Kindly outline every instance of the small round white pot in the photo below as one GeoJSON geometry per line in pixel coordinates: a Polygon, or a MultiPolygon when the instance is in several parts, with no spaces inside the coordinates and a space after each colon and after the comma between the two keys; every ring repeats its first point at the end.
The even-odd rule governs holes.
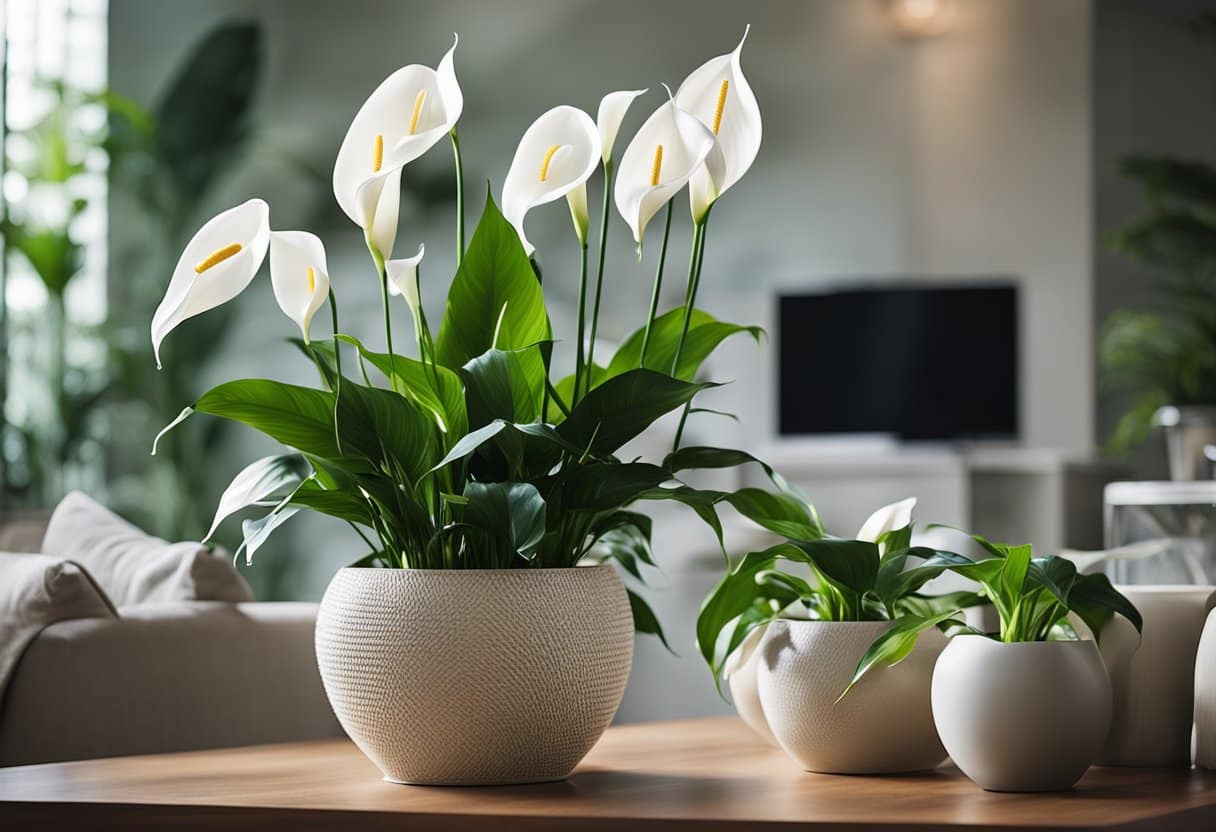
{"type": "Polygon", "coordinates": [[[1021,792],[1070,789],[1100,755],[1111,723],[1112,703],[1111,683],[1099,652],[1092,641],[1069,641],[1002,643],[983,636],[969,635],[954,637],[939,658],[932,679],[932,711],[941,739],[956,766],[985,790],[1021,792]]]}
{"type": "Polygon", "coordinates": [[[838,703],[866,649],[890,626],[889,622],[839,622],[778,620],[770,625],[758,649],[757,679],[760,703],[768,725],[780,746],[807,771],[843,774],[893,773],[933,769],[947,756],[935,730],[930,707],[930,684],[935,660],[947,642],[937,629],[923,635],[911,655],[898,665],[873,669],[838,703]]]}
{"type": "Polygon", "coordinates": [[[565,778],[602,735],[619,706],[632,662],[633,630],[630,606],[623,584],[612,566],[561,569],[509,570],[415,570],[344,568],[337,573],[321,601],[316,630],[317,659],[326,693],[343,728],[390,782],[436,785],[478,785],[550,781],[565,778]]]}

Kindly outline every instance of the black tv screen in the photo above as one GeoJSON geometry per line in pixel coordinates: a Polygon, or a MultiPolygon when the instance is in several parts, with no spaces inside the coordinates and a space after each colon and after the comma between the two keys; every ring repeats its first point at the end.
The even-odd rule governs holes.
{"type": "Polygon", "coordinates": [[[786,436],[823,434],[884,433],[911,440],[1016,437],[1018,428],[1018,294],[1014,285],[988,284],[977,286],[874,288],[779,297],[778,331],[779,434],[786,436]]]}

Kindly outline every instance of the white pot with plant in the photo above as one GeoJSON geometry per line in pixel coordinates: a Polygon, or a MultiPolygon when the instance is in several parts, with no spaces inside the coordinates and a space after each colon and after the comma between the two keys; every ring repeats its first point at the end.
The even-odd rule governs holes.
{"type": "Polygon", "coordinates": [[[927,638],[900,665],[870,674],[850,688],[850,681],[866,649],[903,614],[930,615],[978,602],[974,592],[928,597],[918,590],[951,566],[969,562],[955,554],[911,545],[913,498],[884,507],[871,516],[853,540],[826,536],[812,506],[789,488],[777,493],[746,489],[727,499],[762,525],[786,537],[785,543],[744,556],[706,599],[698,621],[698,644],[715,677],[728,673],[731,692],[742,717],[763,737],[767,733],[806,770],[829,773],[890,773],[933,769],[946,758],[930,713],[930,685],[934,661],[946,644],[945,637],[927,638]]]}
{"type": "Polygon", "coordinates": [[[269,206],[256,198],[209,221],[187,245],[152,325],[154,351],[179,323],[233,299],[254,280],[268,251],[275,298],[301,331],[295,345],[315,366],[322,382],[315,388],[258,379],[227,382],[203,394],[161,433],[197,412],[242,422],[286,446],[289,452],[255,461],[237,476],[221,498],[215,523],[250,505],[270,510],[244,526],[247,561],[277,527],[304,509],[347,522],[369,552],[334,578],[322,602],[315,640],[322,680],[341,724],[390,781],[435,784],[513,783],[564,778],[595,743],[616,712],[630,668],[634,630],[661,635],[655,616],[607,562],[616,562],[638,582],[651,559],[651,519],[629,507],[640,501],[675,500],[690,505],[721,534],[713,505],[728,495],[691,489],[677,479],[683,469],[728,467],[756,460],[744,453],[716,448],[682,448],[657,463],[617,458],[617,451],[672,410],[692,414],[691,399],[710,384],[693,380],[702,362],[724,338],[758,329],[724,323],[695,308],[710,208],[752,165],[762,132],[756,100],[740,68],[740,48],[704,63],[645,123],[624,152],[614,189],[613,143],[635,91],[608,94],[596,120],[574,107],[559,106],[540,116],[524,135],[504,182],[501,212],[490,197],[467,247],[457,125],[464,104],[450,49],[436,69],[412,64],[390,75],[359,110],[339,151],[333,179],[336,201],[362,231],[377,274],[384,318],[383,353],[340,330],[334,288],[351,279],[329,273],[322,241],[303,231],[271,231],[269,206]],[[402,169],[447,136],[455,152],[457,266],[440,326],[432,333],[422,303],[421,246],[414,257],[393,259],[402,169]],[[612,193],[640,249],[647,222],[666,207],[666,220],[647,320],[603,365],[594,360],[612,193]],[[529,210],[565,196],[570,209],[581,263],[572,374],[554,381],[555,340],[524,220],[529,210]],[[659,315],[658,304],[674,199],[687,186],[693,213],[693,247],[684,304],[659,315]],[[599,168],[604,172],[598,262],[589,285],[587,182],[599,168]],[[404,297],[415,337],[408,356],[393,350],[393,293],[404,297]],[[328,301],[332,328],[325,339],[310,338],[311,319],[328,301]]]}
{"type": "Polygon", "coordinates": [[[1139,631],[1142,619],[1134,606],[1101,574],[1079,575],[1073,562],[1057,556],[1035,558],[1029,545],[1011,546],[974,538],[992,557],[949,567],[952,571],[978,582],[1000,618],[999,633],[982,633],[962,623],[960,611],[902,617],[868,649],[854,677],[862,680],[869,669],[898,662],[914,650],[922,633],[947,629],[954,635],[937,660],[932,682],[932,711],[940,737],[953,762],[978,785],[987,790],[1019,792],[1071,789],[1101,754],[1111,723],[1112,687],[1096,642],[1079,639],[1068,618],[1078,616],[1092,633],[1100,633],[1115,613],[1125,618],[1139,631]]]}

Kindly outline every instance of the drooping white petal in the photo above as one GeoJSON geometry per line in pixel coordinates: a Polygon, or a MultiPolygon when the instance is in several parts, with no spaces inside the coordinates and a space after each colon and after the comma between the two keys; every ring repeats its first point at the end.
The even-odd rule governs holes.
{"type": "Polygon", "coordinates": [[[355,116],[339,150],[333,177],[334,194],[340,206],[352,221],[361,223],[358,195],[359,188],[370,178],[407,164],[421,156],[451,131],[462,113],[463,97],[454,71],[454,54],[458,38],[435,69],[417,64],[402,67],[383,81],[369,97],[355,116]]]}
{"type": "Polygon", "coordinates": [[[382,257],[386,259],[390,257],[397,233],[400,202],[400,184],[403,168],[397,167],[366,180],[357,191],[357,221],[382,257]]]}
{"type": "Polygon", "coordinates": [[[748,33],[746,29],[743,37],[732,53],[711,59],[691,73],[676,92],[675,98],[678,105],[695,116],[716,134],[721,156],[713,155],[707,160],[706,168],[693,176],[690,188],[690,196],[694,220],[700,221],[711,204],[745,174],[758,154],[762,137],[762,120],[757,100],[741,68],[740,54],[748,33]]]}
{"type": "Polygon", "coordinates": [[[420,304],[420,294],[418,272],[418,267],[425,254],[425,245],[421,245],[416,255],[412,257],[386,261],[386,268],[390,294],[403,296],[413,312],[417,314],[420,304]]]}
{"type": "Polygon", "coordinates": [[[613,147],[621,125],[632,102],[641,95],[647,92],[647,89],[610,92],[603,97],[598,108],[596,120],[601,140],[602,159],[606,163],[611,162],[613,147]]]}
{"type": "Polygon", "coordinates": [[[914,508],[917,502],[916,498],[910,498],[882,507],[873,513],[865,522],[857,534],[856,540],[872,542],[877,542],[880,537],[888,532],[904,528],[911,524],[914,508]]]}
{"type": "Polygon", "coordinates": [[[635,241],[641,245],[646,226],[652,217],[683,188],[695,171],[702,166],[716,144],[712,131],[693,116],[679,108],[674,100],[669,100],[655,111],[642,126],[622,155],[614,192],[615,205],[633,231],[635,241]]]}
{"type": "Polygon", "coordinates": [[[601,157],[600,135],[595,123],[585,111],[567,105],[561,105],[548,111],[535,120],[522,137],[504,182],[501,200],[503,215],[517,230],[526,251],[530,256],[536,248],[527,240],[524,230],[524,219],[531,209],[569,194],[585,184],[600,163],[601,157]]]}
{"type": "Polygon", "coordinates": [[[309,330],[312,318],[325,301],[330,287],[325,251],[321,240],[311,233],[296,231],[271,232],[270,249],[271,281],[276,300],[284,313],[300,326],[305,342],[310,340],[309,330]]]}
{"type": "Polygon", "coordinates": [[[262,199],[252,199],[214,217],[202,226],[186,246],[177,264],[165,295],[154,314],[151,326],[151,336],[158,368],[161,366],[159,348],[165,337],[182,322],[231,300],[249,285],[264,260],[270,238],[269,207],[262,199]]]}

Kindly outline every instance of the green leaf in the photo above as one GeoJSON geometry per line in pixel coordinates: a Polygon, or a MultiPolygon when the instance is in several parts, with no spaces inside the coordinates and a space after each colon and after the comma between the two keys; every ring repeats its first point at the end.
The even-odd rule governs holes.
{"type": "Polygon", "coordinates": [[[1101,636],[1102,629],[1113,613],[1121,615],[1131,622],[1138,632],[1142,632],[1143,625],[1142,616],[1128,598],[1116,590],[1106,575],[1102,574],[1077,575],[1069,596],[1069,608],[1083,620],[1097,639],[1101,636]]]}
{"type": "Polygon", "coordinates": [[[882,559],[873,589],[882,602],[890,608],[898,601],[923,587],[925,583],[939,576],[944,572],[973,563],[970,559],[955,553],[916,547],[887,555],[882,559]],[[910,567],[906,564],[909,558],[919,558],[919,562],[910,567]]]}
{"type": "Polygon", "coordinates": [[[615,509],[626,505],[670,479],[671,475],[664,468],[644,463],[594,463],[581,465],[568,465],[553,479],[561,494],[560,503],[563,511],[593,510],[598,511],[615,509]]]}
{"type": "Polygon", "coordinates": [[[1077,576],[1076,566],[1066,558],[1052,556],[1032,559],[1027,574],[1027,588],[1045,588],[1061,605],[1068,606],[1072,587],[1077,576]]]}
{"type": "Polygon", "coordinates": [[[663,462],[663,466],[674,474],[684,470],[696,470],[737,468],[747,464],[757,464],[779,490],[803,502],[818,528],[819,525],[816,512],[806,497],[791,485],[765,461],[749,453],[740,450],[701,446],[686,446],[670,453],[663,462]]]}
{"type": "Polygon", "coordinates": [[[590,450],[593,454],[600,455],[612,453],[647,429],[657,419],[690,401],[699,391],[716,385],[708,383],[689,383],[649,370],[638,369],[629,371],[606,382],[588,393],[573,409],[571,413],[556,429],[572,445],[590,450]]]}
{"type": "Polygon", "coordinates": [[[670,653],[674,653],[667,640],[656,615],[646,602],[637,593],[627,589],[628,596],[636,632],[646,634],[657,635],[660,640],[670,653]]]}
{"type": "MultiPolygon", "coordinates": [[[[721,634],[758,601],[774,598],[788,605],[798,598],[795,594],[782,587],[770,584],[761,585],[756,581],[759,574],[773,569],[780,557],[788,555],[794,548],[789,544],[782,543],[761,551],[747,553],[735,567],[723,577],[703,601],[696,624],[696,638],[699,650],[716,678],[720,676],[721,667],[732,651],[729,638],[721,651],[717,650],[721,634]]],[[[795,556],[801,559],[800,554],[795,551],[795,556]]],[[[743,639],[741,635],[736,644],[743,639]]]]}
{"type": "Polygon", "coordinates": [[[264,41],[260,24],[255,22],[226,23],[213,29],[195,46],[165,87],[153,110],[157,154],[164,174],[171,177],[179,193],[193,200],[227,169],[249,135],[249,119],[261,70],[264,41]]]}
{"type": "Polygon", "coordinates": [[[280,493],[284,488],[297,486],[312,473],[312,467],[303,456],[296,454],[287,454],[264,457],[250,464],[237,474],[221,496],[212,524],[203,540],[207,541],[212,537],[223,520],[234,513],[280,493]]]}
{"type": "Polygon", "coordinates": [[[1032,557],[1032,547],[1027,544],[1009,547],[1005,560],[1005,564],[1001,576],[1001,586],[1006,598],[1013,600],[1021,597],[1032,557]]]}
{"type": "Polygon", "coordinates": [[[879,565],[879,554],[877,544],[866,541],[824,538],[817,540],[793,541],[792,548],[802,553],[802,558],[793,558],[813,565],[820,575],[838,588],[862,595],[874,589],[879,565]]]}
{"type": "Polygon", "coordinates": [[[520,350],[509,351],[492,349],[469,361],[461,368],[460,373],[466,384],[466,394],[470,425],[479,426],[496,419],[514,423],[530,423],[540,420],[544,387],[545,371],[539,348],[533,346],[520,350]]]}
{"type": "Polygon", "coordinates": [[[725,496],[724,500],[746,517],[762,527],[788,538],[801,541],[813,541],[823,537],[823,532],[812,515],[809,506],[786,494],[772,493],[756,488],[744,488],[725,496]]]}
{"type": "Polygon", "coordinates": [[[470,482],[465,487],[464,496],[468,501],[463,512],[463,521],[505,541],[512,551],[525,560],[532,560],[545,533],[546,505],[536,487],[528,483],[484,483],[470,482]]]}
{"type": "Polygon", "coordinates": [[[194,411],[243,423],[290,447],[324,457],[336,457],[341,455],[335,444],[333,425],[333,395],[326,392],[264,379],[247,379],[227,382],[208,390],[193,405],[194,411]]]}
{"type": "Polygon", "coordinates": [[[487,192],[485,209],[449,291],[446,309],[436,342],[439,363],[455,370],[491,349],[512,350],[521,349],[552,338],[540,285],[514,228],[505,220],[487,192]]]}
{"type": "Polygon", "coordinates": [[[438,429],[428,414],[401,395],[385,390],[346,382],[342,387],[339,403],[339,425],[342,434],[343,450],[349,454],[353,449],[372,460],[383,460],[404,473],[412,487],[428,473],[442,453],[436,436],[438,429]]]}
{"type": "Polygon", "coordinates": [[[463,383],[457,373],[443,366],[432,367],[411,357],[371,351],[355,338],[347,335],[338,335],[339,339],[355,346],[363,358],[385,376],[394,390],[409,398],[421,407],[439,417],[449,442],[454,442],[468,431],[468,424],[463,383]]]}
{"type": "Polygon", "coordinates": [[[907,657],[913,650],[920,634],[925,630],[950,620],[959,614],[962,610],[952,610],[928,617],[916,616],[906,616],[899,619],[869,647],[860,660],[851,681],[837,700],[839,702],[868,671],[878,664],[893,665],[907,657]]]}
{"type": "Polygon", "coordinates": [[[306,483],[293,494],[289,504],[304,508],[352,523],[371,525],[372,518],[371,509],[366,501],[350,491],[340,490],[328,490],[321,487],[319,483],[314,481],[306,483]]]}
{"type": "MultiPolygon", "coordinates": [[[[747,332],[758,344],[763,333],[761,327],[737,325],[718,321],[702,310],[694,309],[690,319],[689,329],[680,354],[680,362],[674,374],[679,379],[692,380],[701,365],[721,342],[732,335],[747,332]]],[[[644,367],[667,373],[671,372],[683,327],[684,307],[680,306],[667,312],[655,319],[644,367]]],[[[622,344],[606,368],[605,379],[615,377],[640,366],[641,347],[645,332],[644,326],[632,333],[622,344]]]]}

